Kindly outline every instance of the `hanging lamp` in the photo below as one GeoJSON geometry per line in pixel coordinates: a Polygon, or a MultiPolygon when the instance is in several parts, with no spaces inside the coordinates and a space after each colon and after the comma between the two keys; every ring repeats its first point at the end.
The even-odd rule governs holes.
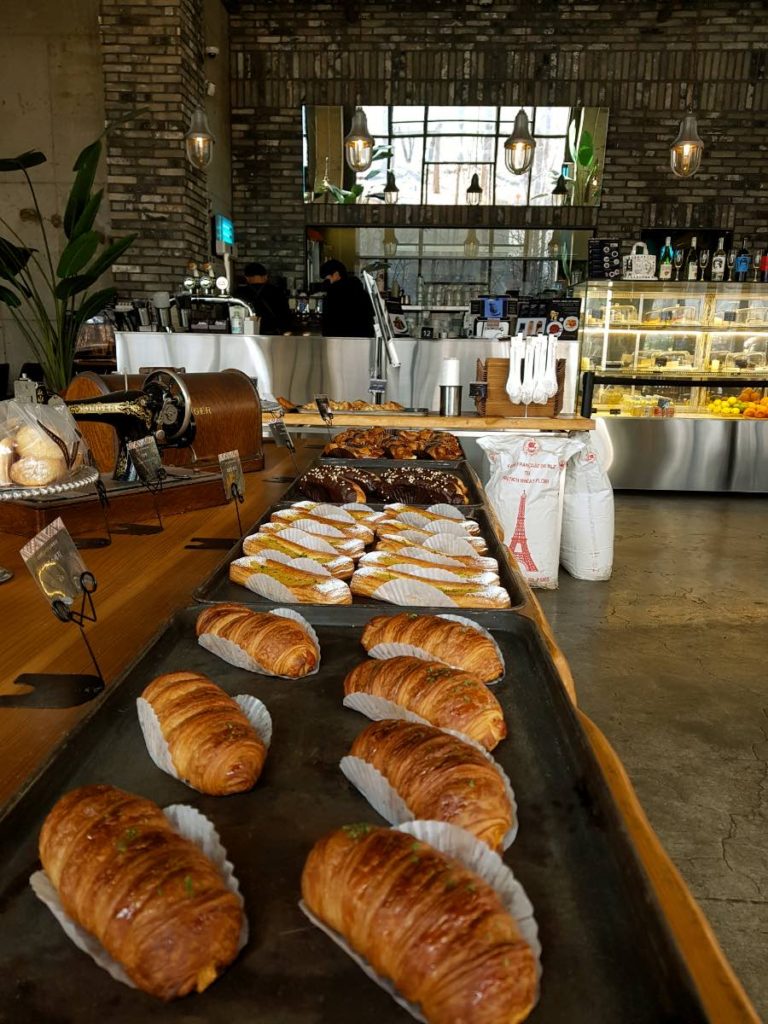
{"type": "Polygon", "coordinates": [[[682,119],[678,133],[670,148],[670,166],[674,175],[681,178],[692,177],[699,169],[703,153],[704,144],[698,133],[696,117],[689,111],[682,119]]]}
{"type": "Polygon", "coordinates": [[[468,258],[473,258],[479,255],[480,244],[474,228],[469,228],[466,235],[463,245],[464,256],[468,258]]]}
{"type": "Polygon", "coordinates": [[[383,252],[385,257],[390,258],[396,256],[399,244],[393,228],[385,228],[383,239],[383,252]]]}
{"type": "Polygon", "coordinates": [[[533,159],[536,146],[536,141],[530,131],[529,119],[525,111],[521,108],[516,116],[512,133],[505,141],[504,146],[506,167],[513,174],[522,175],[530,169],[533,159]]]}
{"type": "Polygon", "coordinates": [[[483,190],[479,182],[479,177],[477,173],[473,173],[470,184],[466,191],[466,201],[468,205],[473,206],[480,205],[482,197],[483,190]]]}
{"type": "Polygon", "coordinates": [[[387,176],[386,185],[384,191],[384,200],[386,204],[393,205],[397,203],[399,198],[399,189],[396,183],[395,176],[393,171],[387,171],[387,176]]]}
{"type": "Polygon", "coordinates": [[[362,107],[357,106],[352,118],[351,128],[344,140],[345,155],[348,166],[355,172],[361,172],[367,170],[371,165],[375,140],[368,130],[366,115],[362,107]]]}
{"type": "Polygon", "coordinates": [[[567,179],[565,175],[561,173],[552,192],[553,202],[554,205],[564,205],[569,194],[567,186],[567,179]]]}
{"type": "Polygon", "coordinates": [[[199,169],[203,169],[209,165],[212,158],[215,139],[210,129],[205,111],[202,107],[197,107],[191,115],[190,126],[185,136],[186,155],[191,164],[199,169]]]}

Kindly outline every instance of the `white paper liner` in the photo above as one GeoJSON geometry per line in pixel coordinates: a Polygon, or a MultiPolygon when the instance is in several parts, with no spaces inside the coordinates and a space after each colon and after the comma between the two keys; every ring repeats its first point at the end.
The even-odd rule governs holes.
{"type": "MultiPolygon", "coordinates": [[[[317,535],[310,534],[300,529],[299,530],[292,524],[285,529],[279,532],[279,537],[300,545],[306,549],[338,556],[337,549],[317,535]]],[[[249,542],[262,540],[276,535],[268,530],[265,536],[260,531],[243,539],[243,552],[248,554],[247,546],[249,542]]],[[[261,553],[261,551],[255,551],[252,553],[261,553]]]]}
{"type": "Polygon", "coordinates": [[[332,545],[335,551],[341,554],[346,554],[353,558],[359,557],[365,551],[365,545],[362,539],[351,537],[332,526],[315,520],[307,519],[297,519],[289,522],[281,521],[270,522],[262,524],[259,532],[270,534],[283,534],[286,530],[293,529],[297,530],[304,534],[316,536],[323,538],[334,538],[332,545]]]}
{"type": "MultiPolygon", "coordinates": [[[[413,530],[397,530],[387,533],[383,527],[378,535],[383,539],[393,540],[430,548],[448,554],[457,554],[467,556],[477,557],[478,552],[485,550],[485,542],[482,537],[467,534],[459,528],[459,533],[447,533],[443,531],[413,530]]],[[[450,525],[443,522],[436,525],[450,525]]]]}
{"type": "MultiPolygon", "coordinates": [[[[497,559],[487,556],[481,556],[469,546],[471,553],[453,555],[442,552],[426,546],[426,540],[424,546],[404,546],[390,553],[431,561],[440,564],[460,566],[464,568],[468,567],[467,559],[471,560],[470,568],[475,566],[481,571],[493,572],[498,575],[499,566],[497,559]]],[[[453,543],[457,538],[445,537],[453,543]]]]}
{"type": "Polygon", "coordinates": [[[449,556],[419,548],[403,548],[396,552],[379,549],[365,554],[360,561],[360,565],[380,565],[383,557],[395,557],[399,555],[418,559],[439,566],[443,566],[447,568],[466,568],[466,563],[460,561],[449,556]]]}
{"type": "Polygon", "coordinates": [[[376,599],[399,605],[447,607],[459,607],[453,599],[437,587],[414,578],[410,580],[399,579],[387,581],[375,589],[371,596],[376,599]]]}
{"type": "MultiPolygon", "coordinates": [[[[454,520],[463,520],[466,518],[462,512],[454,506],[443,503],[437,503],[427,507],[424,511],[446,518],[454,520]]],[[[397,517],[406,512],[415,512],[414,507],[401,502],[385,504],[383,514],[390,513],[394,513],[397,517]]]]}
{"type": "MultiPolygon", "coordinates": [[[[335,521],[339,523],[339,531],[344,537],[361,540],[364,544],[372,543],[374,535],[372,526],[352,520],[351,522],[343,521],[335,517],[335,521]]],[[[314,510],[307,510],[306,515],[302,515],[300,511],[292,509],[281,509],[272,514],[272,521],[294,525],[300,520],[303,524],[307,519],[312,520],[314,516],[314,510]]],[[[324,522],[319,525],[329,525],[324,522]]]]}
{"type": "MultiPolygon", "coordinates": [[[[539,980],[541,976],[541,947],[538,937],[538,928],[533,912],[533,908],[522,886],[497,854],[465,830],[446,823],[420,820],[407,822],[397,826],[397,830],[405,833],[460,861],[463,865],[477,874],[497,892],[505,908],[515,919],[522,937],[534,953],[539,980]]],[[[418,1006],[405,1000],[397,991],[392,982],[379,975],[367,961],[353,950],[342,936],[319,919],[301,900],[299,906],[309,920],[333,940],[363,971],[372,980],[392,997],[395,1002],[409,1013],[415,1020],[427,1023],[418,1006]]]]}
{"type": "Polygon", "coordinates": [[[343,696],[343,706],[356,711],[373,721],[388,719],[403,720],[425,725],[435,725],[426,719],[398,704],[381,697],[362,692],[354,692],[343,696]]]}
{"type": "MultiPolygon", "coordinates": [[[[463,536],[467,534],[479,535],[479,526],[475,521],[462,518],[460,520],[441,518],[435,519],[413,512],[401,512],[394,517],[396,521],[415,528],[424,530],[431,533],[439,532],[463,536]]],[[[376,525],[383,531],[387,520],[376,525]]]]}
{"type": "Polygon", "coordinates": [[[254,572],[241,585],[261,596],[278,604],[313,603],[333,604],[338,603],[351,603],[351,596],[349,588],[345,582],[332,576],[324,567],[310,559],[293,559],[280,552],[270,552],[270,558],[260,555],[253,555],[234,560],[231,565],[250,567],[254,564],[266,566],[270,560],[312,572],[317,578],[317,583],[302,584],[301,589],[308,590],[311,586],[315,593],[307,596],[313,598],[302,601],[302,595],[297,595],[286,585],[264,573],[254,572]]]}
{"type": "MultiPolygon", "coordinates": [[[[363,758],[347,755],[340,762],[340,769],[350,783],[356,787],[378,814],[393,825],[413,820],[417,817],[384,774],[363,758]]],[[[487,750],[465,735],[453,730],[446,729],[442,731],[479,751],[487,761],[491,763],[501,778],[512,813],[512,825],[502,838],[502,850],[506,851],[514,841],[518,832],[517,804],[509,778],[504,770],[487,750]]]]}
{"type": "MultiPolygon", "coordinates": [[[[48,908],[61,926],[68,938],[100,967],[108,972],[112,978],[132,988],[137,988],[121,965],[109,955],[100,942],[65,913],[57,891],[44,870],[39,870],[30,877],[30,885],[34,893],[48,908]]],[[[191,806],[176,804],[165,808],[163,812],[174,830],[197,845],[218,869],[228,889],[243,903],[238,881],[234,874],[234,867],[227,857],[227,852],[221,843],[216,829],[208,819],[191,806]]],[[[244,914],[237,950],[238,954],[248,941],[248,922],[244,914]]]]}
{"type": "MultiPolygon", "coordinates": [[[[191,788],[197,790],[188,780],[180,776],[174,764],[157,715],[150,702],[140,696],[136,701],[138,719],[149,755],[157,767],[191,788]]],[[[251,695],[241,694],[234,698],[259,738],[268,750],[270,746],[273,728],[271,717],[265,705],[257,698],[251,695]]]]}
{"type": "Polygon", "coordinates": [[[388,571],[399,572],[418,577],[423,579],[437,581],[469,583],[473,583],[480,587],[488,585],[499,585],[499,575],[493,572],[484,572],[480,570],[471,574],[460,574],[445,567],[428,568],[421,566],[414,565],[408,562],[395,563],[386,566],[388,571]]]}
{"type": "Polygon", "coordinates": [[[308,502],[306,506],[302,504],[293,507],[304,507],[315,515],[323,518],[336,519],[343,523],[353,524],[357,521],[354,518],[347,510],[340,506],[326,503],[319,503],[312,505],[308,502]]]}

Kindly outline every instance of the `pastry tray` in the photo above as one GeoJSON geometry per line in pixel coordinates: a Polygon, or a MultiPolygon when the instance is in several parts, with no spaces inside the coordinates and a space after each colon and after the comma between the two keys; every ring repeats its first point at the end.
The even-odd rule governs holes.
{"type": "MultiPolygon", "coordinates": [[[[397,409],[385,409],[380,408],[357,410],[352,409],[344,410],[331,410],[332,417],[339,416],[367,416],[376,417],[385,416],[394,417],[398,416],[423,417],[434,414],[427,407],[408,407],[397,409]]],[[[295,413],[320,418],[320,413],[316,408],[308,409],[297,407],[295,413]]]]}
{"type": "Polygon", "coordinates": [[[371,459],[334,459],[321,456],[306,469],[293,483],[283,497],[289,501],[307,500],[307,496],[299,490],[299,480],[311,469],[340,467],[352,474],[355,468],[368,471],[418,469],[442,471],[456,475],[468,488],[470,500],[469,504],[483,504],[485,500],[482,484],[467,460],[452,461],[371,459]]]}
{"type": "MultiPolygon", "coordinates": [[[[335,827],[361,821],[383,822],[345,779],[337,765],[368,720],[342,706],[342,679],[364,656],[359,633],[371,609],[324,609],[307,611],[319,635],[323,660],[318,675],[292,682],[252,675],[224,663],[195,643],[195,608],[181,612],[62,746],[0,822],[0,854],[4,868],[0,890],[0,1019],[50,1024],[76,1020],[80,1024],[132,1024],[142,1019],[213,1024],[361,1024],[406,1024],[411,1019],[317,928],[298,909],[301,868],[314,841],[335,827]],[[27,879],[37,867],[37,837],[45,815],[58,797],[76,786],[108,782],[166,805],[184,801],[212,819],[239,877],[250,925],[250,941],[236,962],[205,993],[165,1004],[115,981],[69,941],[50,913],[32,894],[27,879]],[[252,793],[222,798],[202,796],[156,768],[145,750],[135,711],[135,699],[155,675],[182,669],[203,671],[233,694],[248,692],[263,698],[274,720],[274,737],[263,775],[252,793]]],[[[505,711],[510,735],[493,752],[511,778],[519,809],[520,835],[505,855],[534,904],[543,950],[542,999],[529,1018],[531,1024],[655,1024],[666,1021],[704,1022],[706,1017],[584,735],[534,623],[524,617],[505,616],[496,635],[509,669],[495,691],[505,711]]]]}
{"type": "MultiPolygon", "coordinates": [[[[242,542],[238,541],[230,551],[224,564],[220,565],[194,592],[193,599],[202,603],[235,602],[266,608],[276,606],[275,602],[269,601],[242,585],[232,582],[229,577],[229,564],[235,559],[243,556],[242,542]]],[[[455,506],[468,518],[476,520],[486,541],[489,555],[498,561],[500,582],[510,595],[512,611],[520,608],[527,602],[519,579],[512,570],[507,552],[495,533],[491,519],[484,507],[472,506],[455,506]]],[[[406,607],[413,611],[413,606],[394,606],[371,597],[353,595],[352,607],[362,606],[380,609],[406,607]]],[[[246,534],[252,534],[257,532],[262,523],[268,522],[275,510],[291,507],[292,502],[282,501],[270,507],[264,515],[246,534]]],[[[438,609],[448,613],[463,614],[467,609],[452,606],[438,609]]],[[[481,617],[496,610],[480,609],[468,609],[481,617]]],[[[305,608],[315,606],[295,604],[296,608],[303,614],[305,608]]],[[[383,504],[371,503],[370,508],[383,509],[383,504]]],[[[510,609],[500,609],[499,612],[509,613],[510,609]]],[[[336,606],[343,610],[351,606],[336,606]]]]}
{"type": "MultiPolygon", "coordinates": [[[[345,465],[364,464],[369,465],[373,463],[399,467],[415,461],[430,466],[449,467],[453,468],[461,461],[466,460],[466,454],[459,438],[448,430],[442,431],[437,429],[433,432],[450,434],[458,444],[461,452],[460,459],[452,460],[417,460],[386,458],[373,459],[367,458],[349,458],[337,456],[331,457],[322,456],[322,464],[331,464],[332,460],[339,464],[345,465]]],[[[394,434],[408,428],[394,427],[390,428],[394,434]]],[[[366,428],[342,428],[346,430],[362,430],[366,428]]]]}

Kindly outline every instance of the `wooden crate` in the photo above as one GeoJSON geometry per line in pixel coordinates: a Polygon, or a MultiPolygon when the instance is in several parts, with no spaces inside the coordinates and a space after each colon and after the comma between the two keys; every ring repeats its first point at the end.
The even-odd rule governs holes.
{"type": "Polygon", "coordinates": [[[505,390],[509,371],[509,360],[501,358],[490,358],[486,361],[477,360],[477,380],[486,382],[488,387],[485,399],[475,398],[478,415],[490,417],[551,417],[557,415],[562,409],[566,359],[558,359],[556,365],[556,374],[558,385],[558,393],[544,404],[533,404],[526,405],[511,403],[505,390]]]}

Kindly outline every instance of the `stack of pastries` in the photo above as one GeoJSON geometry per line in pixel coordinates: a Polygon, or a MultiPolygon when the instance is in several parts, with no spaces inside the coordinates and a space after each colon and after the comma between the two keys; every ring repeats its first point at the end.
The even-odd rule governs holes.
{"type": "Polygon", "coordinates": [[[471,500],[469,491],[463,480],[455,473],[419,466],[375,470],[357,466],[325,465],[311,468],[297,482],[302,494],[315,501],[347,503],[352,502],[402,502],[421,505],[428,505],[439,502],[455,505],[469,504],[471,500]]]}
{"type": "Polygon", "coordinates": [[[397,430],[380,427],[373,427],[366,429],[350,429],[340,432],[323,449],[323,457],[352,459],[375,458],[379,459],[457,461],[463,459],[463,453],[458,439],[450,432],[427,429],[419,430],[397,430]]]}

